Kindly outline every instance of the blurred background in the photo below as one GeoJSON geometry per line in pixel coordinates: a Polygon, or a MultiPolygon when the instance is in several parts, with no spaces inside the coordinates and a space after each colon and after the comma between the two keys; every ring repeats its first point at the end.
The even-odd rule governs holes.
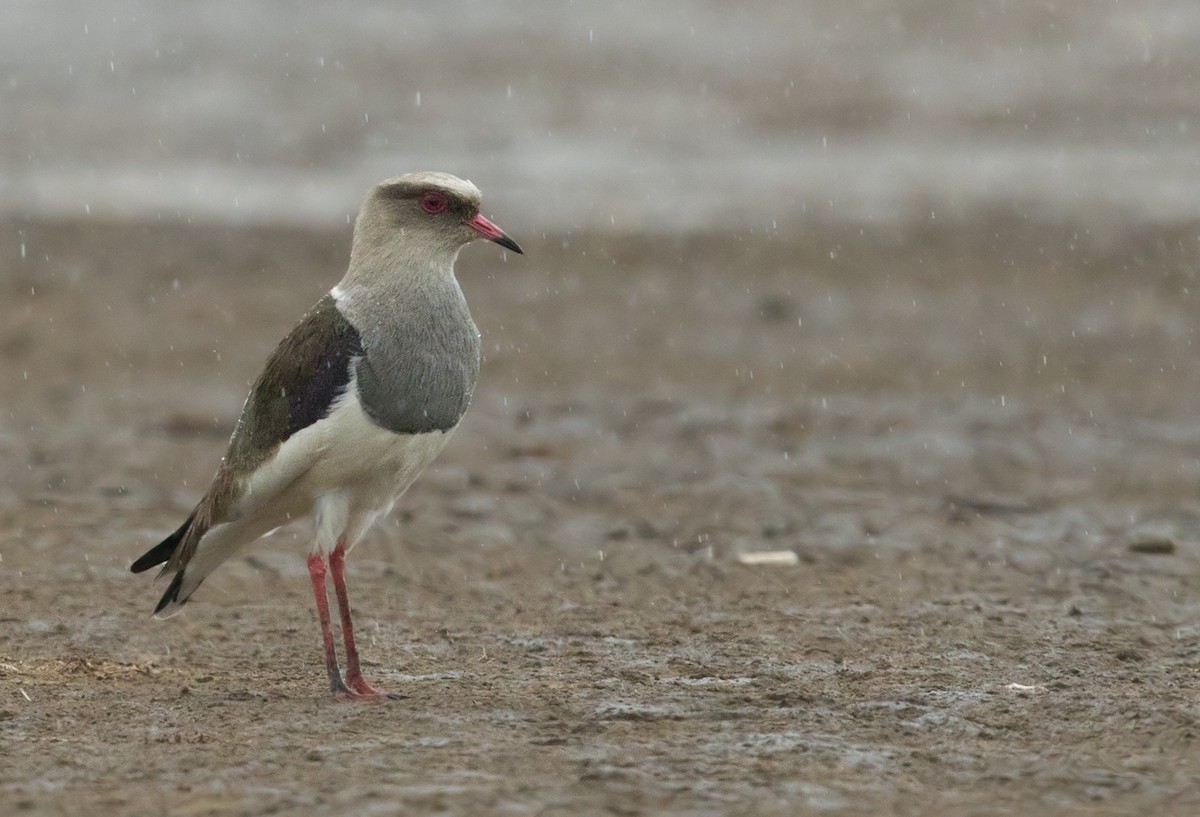
{"type": "Polygon", "coordinates": [[[487,191],[489,204],[529,231],[791,230],[813,221],[904,225],[994,211],[1088,225],[1192,220],[1200,210],[1195,84],[1200,13],[1187,3],[836,2],[656,3],[353,3],[304,9],[282,2],[171,5],[149,2],[10,2],[1,33],[0,205],[9,212],[322,224],[353,211],[366,184],[410,168],[444,168],[472,178],[487,191]]]}

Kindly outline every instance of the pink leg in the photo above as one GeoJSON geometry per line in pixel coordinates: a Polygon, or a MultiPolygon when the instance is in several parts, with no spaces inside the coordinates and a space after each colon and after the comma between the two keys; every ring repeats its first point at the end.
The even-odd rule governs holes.
{"type": "Polygon", "coordinates": [[[332,692],[337,696],[351,694],[342,679],[336,655],[325,583],[325,564],[319,553],[312,553],[308,556],[307,564],[311,579],[319,616],[324,646],[327,671],[332,692]]]}
{"type": "Polygon", "coordinates": [[[339,540],[334,550],[328,558],[339,609],[347,662],[346,684],[353,691],[364,697],[386,698],[390,696],[371,687],[362,676],[353,630],[352,620],[344,576],[345,542],[344,538],[339,540]]]}

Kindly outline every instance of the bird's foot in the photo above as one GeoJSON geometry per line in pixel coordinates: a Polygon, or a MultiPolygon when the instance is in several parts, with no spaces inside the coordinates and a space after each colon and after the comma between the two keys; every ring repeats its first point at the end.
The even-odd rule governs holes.
{"type": "Polygon", "coordinates": [[[383,692],[370,686],[360,674],[348,674],[344,683],[333,689],[334,697],[339,700],[368,701],[402,700],[405,696],[383,692]]]}
{"type": "Polygon", "coordinates": [[[360,693],[356,691],[347,691],[345,692],[339,692],[334,694],[335,699],[339,701],[373,702],[382,701],[393,701],[404,700],[407,696],[395,694],[378,692],[372,693],[360,693]]]}

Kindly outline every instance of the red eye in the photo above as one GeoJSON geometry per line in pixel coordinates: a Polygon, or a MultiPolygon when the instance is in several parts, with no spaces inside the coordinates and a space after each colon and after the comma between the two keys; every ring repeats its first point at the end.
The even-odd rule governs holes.
{"type": "Polygon", "coordinates": [[[424,210],[431,214],[436,214],[444,212],[448,206],[448,201],[445,195],[435,192],[425,193],[421,200],[421,205],[424,210]]]}

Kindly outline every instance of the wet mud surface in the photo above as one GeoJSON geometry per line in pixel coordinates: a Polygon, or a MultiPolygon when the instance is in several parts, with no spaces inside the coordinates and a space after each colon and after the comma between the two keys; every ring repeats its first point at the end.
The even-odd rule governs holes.
{"type": "Polygon", "coordinates": [[[438,462],[350,557],[348,572],[368,679],[404,698],[382,706],[335,703],[326,693],[301,525],[275,534],[213,574],[179,618],[149,619],[160,588],[126,572],[131,560],[177,525],[214,471],[248,384],[277,338],[341,275],[346,233],[122,223],[10,222],[0,233],[7,273],[0,302],[0,697],[0,800],[6,813],[87,814],[430,813],[459,814],[1130,813],[1194,813],[1197,803],[1200,540],[1200,368],[1194,364],[1196,245],[1187,230],[1092,236],[1000,220],[927,234],[811,228],[789,238],[736,235],[617,239],[519,235],[529,255],[504,260],[492,246],[467,249],[460,276],[485,340],[484,373],[468,418],[438,462]],[[739,554],[790,550],[795,566],[743,566],[739,554]]]}

